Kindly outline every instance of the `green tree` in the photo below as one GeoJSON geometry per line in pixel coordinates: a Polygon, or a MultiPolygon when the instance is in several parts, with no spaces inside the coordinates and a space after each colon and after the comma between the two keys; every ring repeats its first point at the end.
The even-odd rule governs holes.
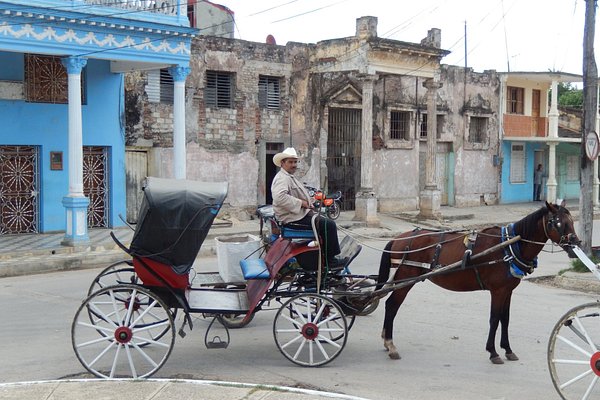
{"type": "Polygon", "coordinates": [[[582,108],[583,104],[583,90],[578,88],[571,83],[567,82],[567,83],[560,82],[558,85],[558,105],[567,107],[582,108]]]}

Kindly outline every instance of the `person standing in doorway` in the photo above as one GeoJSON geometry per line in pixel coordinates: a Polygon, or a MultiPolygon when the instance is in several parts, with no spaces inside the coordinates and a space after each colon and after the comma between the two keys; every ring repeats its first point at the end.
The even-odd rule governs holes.
{"type": "Polygon", "coordinates": [[[541,190],[542,184],[543,171],[542,170],[542,164],[538,164],[536,169],[534,172],[534,183],[533,200],[536,201],[540,201],[541,190]]]}

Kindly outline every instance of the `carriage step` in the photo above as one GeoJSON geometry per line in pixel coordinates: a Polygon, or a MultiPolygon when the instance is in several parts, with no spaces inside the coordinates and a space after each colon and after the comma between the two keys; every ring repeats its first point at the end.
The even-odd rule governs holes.
{"type": "Polygon", "coordinates": [[[205,344],[208,349],[225,349],[228,347],[229,343],[227,341],[221,340],[220,336],[216,336],[212,339],[213,340],[205,343],[205,344]]]}

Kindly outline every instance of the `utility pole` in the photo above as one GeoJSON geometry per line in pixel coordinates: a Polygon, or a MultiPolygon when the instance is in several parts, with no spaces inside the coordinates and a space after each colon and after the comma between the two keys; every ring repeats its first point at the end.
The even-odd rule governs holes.
{"type": "Polygon", "coordinates": [[[586,254],[591,254],[591,248],[593,221],[593,201],[592,197],[593,187],[594,162],[589,157],[589,153],[586,149],[588,139],[595,134],[596,116],[598,105],[598,74],[594,51],[594,41],[596,6],[597,0],[586,0],[586,6],[584,32],[583,65],[583,127],[581,141],[581,176],[580,180],[581,194],[579,202],[580,220],[578,236],[582,241],[582,248],[586,254]]]}

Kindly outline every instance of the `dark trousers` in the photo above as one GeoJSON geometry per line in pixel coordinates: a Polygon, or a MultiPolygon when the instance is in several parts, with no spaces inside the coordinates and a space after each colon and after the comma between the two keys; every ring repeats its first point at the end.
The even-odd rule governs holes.
{"type": "MultiPolygon", "coordinates": [[[[321,243],[322,249],[327,259],[331,259],[340,253],[340,249],[337,231],[337,225],[334,221],[321,215],[317,215],[315,223],[317,231],[322,241],[321,243]]],[[[312,216],[316,213],[311,211],[303,218],[288,224],[291,227],[298,227],[304,229],[312,229],[312,223],[311,225],[312,216]]]]}
{"type": "Polygon", "coordinates": [[[536,200],[540,200],[541,190],[542,185],[540,184],[534,184],[534,190],[533,199],[536,200]]]}

